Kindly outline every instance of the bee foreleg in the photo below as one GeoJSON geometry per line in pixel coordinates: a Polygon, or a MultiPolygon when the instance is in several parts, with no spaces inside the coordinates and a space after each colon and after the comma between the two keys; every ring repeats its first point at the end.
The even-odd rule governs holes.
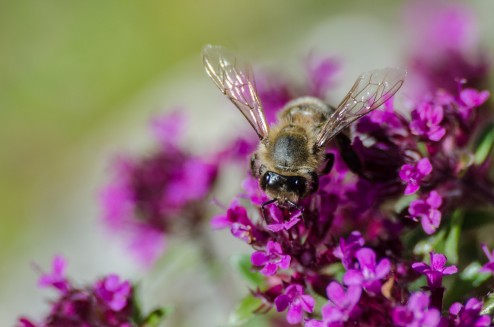
{"type": "Polygon", "coordinates": [[[261,214],[264,221],[267,222],[267,219],[265,213],[265,207],[269,205],[278,201],[278,199],[271,199],[261,204],[261,214]]]}

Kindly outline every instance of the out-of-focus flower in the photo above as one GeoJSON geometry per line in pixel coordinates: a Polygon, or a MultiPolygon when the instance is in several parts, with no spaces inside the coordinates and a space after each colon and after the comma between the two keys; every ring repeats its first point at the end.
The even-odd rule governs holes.
{"type": "Polygon", "coordinates": [[[415,200],[410,203],[409,212],[412,218],[413,219],[418,221],[420,217],[420,219],[423,230],[428,234],[432,234],[436,231],[440,224],[441,220],[441,211],[437,210],[442,206],[442,197],[435,191],[431,191],[426,199],[419,199],[415,200]]]}
{"type": "Polygon", "coordinates": [[[416,109],[412,113],[412,120],[410,124],[410,128],[411,132],[415,135],[426,137],[432,141],[438,141],[444,136],[446,132],[445,128],[440,125],[442,121],[444,116],[443,109],[440,105],[432,104],[434,103],[423,102],[418,105],[416,109]]]}
{"type": "Polygon", "coordinates": [[[459,301],[452,304],[449,310],[450,316],[449,318],[450,326],[461,327],[484,327],[491,326],[492,319],[487,315],[481,315],[480,312],[481,312],[483,303],[475,298],[470,298],[466,303],[464,307],[459,301]]]}
{"type": "Polygon", "coordinates": [[[404,193],[407,195],[415,193],[420,187],[420,184],[423,179],[432,172],[432,166],[428,158],[422,158],[414,165],[410,164],[406,164],[401,167],[400,172],[400,177],[407,185],[404,193]]]}
{"type": "Polygon", "coordinates": [[[164,251],[166,235],[171,233],[181,226],[185,226],[189,229],[194,229],[203,218],[204,210],[201,206],[211,191],[216,179],[218,166],[214,163],[198,156],[191,155],[179,147],[178,138],[184,118],[180,115],[173,113],[168,116],[153,121],[153,129],[161,145],[156,152],[146,158],[120,158],[115,165],[114,179],[105,189],[102,194],[102,201],[104,212],[103,218],[110,230],[118,234],[123,234],[129,238],[130,249],[137,255],[141,262],[148,266],[154,262],[164,251]]]}
{"type": "Polygon", "coordinates": [[[430,300],[428,295],[422,292],[416,292],[410,297],[406,306],[398,306],[393,309],[392,315],[395,326],[412,327],[434,327],[439,326],[440,320],[441,319],[440,312],[434,308],[429,308],[429,304],[430,300]]]}
{"type": "Polygon", "coordinates": [[[494,249],[491,253],[489,250],[486,244],[482,244],[481,246],[483,251],[487,257],[489,261],[481,268],[481,271],[485,272],[489,272],[494,273],[494,249]]]}
{"type": "Polygon", "coordinates": [[[423,262],[417,262],[412,264],[412,268],[419,273],[424,274],[427,278],[428,286],[432,288],[438,288],[442,287],[442,279],[444,275],[451,275],[457,273],[457,266],[453,265],[445,267],[447,260],[446,256],[438,253],[430,252],[430,265],[423,262]]]}
{"type": "Polygon", "coordinates": [[[471,88],[467,88],[460,91],[459,98],[460,102],[459,109],[460,113],[464,119],[468,119],[471,116],[472,110],[484,104],[490,96],[490,92],[486,90],[481,91],[471,88]]]}
{"type": "Polygon", "coordinates": [[[274,301],[278,312],[284,311],[288,309],[287,314],[287,321],[291,324],[295,324],[299,323],[303,320],[304,312],[311,313],[314,308],[315,302],[314,298],[309,295],[305,294],[302,286],[297,284],[292,284],[287,287],[284,294],[279,295],[274,301]]]}
{"type": "Polygon", "coordinates": [[[52,272],[43,274],[40,276],[38,283],[40,287],[54,287],[62,293],[67,293],[69,288],[69,284],[65,274],[66,267],[66,263],[65,259],[61,256],[55,256],[53,260],[52,267],[52,272]]]}
{"type": "Polygon", "coordinates": [[[408,42],[410,46],[409,65],[412,72],[410,76],[413,94],[422,95],[441,88],[453,93],[456,89],[458,81],[462,79],[467,81],[468,86],[479,87],[487,81],[489,69],[489,62],[487,54],[481,47],[478,26],[474,12],[467,4],[455,1],[427,0],[411,1],[405,8],[405,26],[409,33],[408,42]]]}
{"type": "Polygon", "coordinates": [[[309,95],[316,96],[314,97],[324,98],[328,90],[335,85],[334,79],[336,74],[340,71],[341,65],[338,61],[332,58],[326,57],[317,57],[313,54],[308,57],[306,63],[306,67],[307,73],[309,77],[308,85],[309,91],[309,95]]]}
{"type": "MultiPolygon", "coordinates": [[[[51,302],[51,308],[47,316],[41,319],[39,323],[34,322],[30,319],[23,317],[18,320],[17,326],[22,327],[62,327],[91,326],[122,327],[141,326],[147,317],[143,316],[137,309],[138,302],[134,297],[134,290],[132,285],[129,281],[123,280],[116,274],[111,274],[97,281],[92,285],[77,286],[66,278],[63,278],[65,287],[61,289],[54,283],[50,284],[60,290],[58,297],[51,302]]],[[[65,260],[59,256],[53,260],[53,266],[58,268],[63,267],[60,271],[65,271],[65,260]]],[[[46,280],[46,275],[42,275],[41,280],[46,280]]]]}
{"type": "Polygon", "coordinates": [[[110,308],[116,312],[120,311],[126,306],[128,299],[131,294],[132,285],[127,281],[121,281],[119,277],[115,274],[111,274],[96,283],[95,288],[95,292],[97,296],[107,304],[110,308]]]}

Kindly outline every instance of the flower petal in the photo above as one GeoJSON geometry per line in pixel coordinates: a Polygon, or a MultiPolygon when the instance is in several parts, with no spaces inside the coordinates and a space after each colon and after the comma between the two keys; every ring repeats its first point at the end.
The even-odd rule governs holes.
{"type": "Polygon", "coordinates": [[[363,281],[363,276],[361,272],[357,270],[351,269],[352,270],[348,270],[343,277],[343,280],[344,284],[349,285],[361,285],[363,281]]]}
{"type": "Polygon", "coordinates": [[[265,265],[268,259],[268,258],[265,253],[260,251],[255,251],[257,252],[252,253],[251,258],[251,263],[255,266],[261,266],[265,265]]]}
{"type": "Polygon", "coordinates": [[[278,312],[282,312],[283,311],[287,308],[290,303],[290,300],[288,296],[284,294],[282,294],[277,297],[276,296],[275,303],[276,309],[278,312]]]}
{"type": "Polygon", "coordinates": [[[385,258],[380,261],[375,270],[376,278],[381,279],[385,277],[389,272],[391,268],[391,264],[389,260],[385,258]]]}
{"type": "Polygon", "coordinates": [[[289,308],[287,314],[287,321],[291,324],[297,324],[301,322],[303,318],[303,314],[302,307],[299,305],[292,304],[289,308]]]}
{"type": "Polygon", "coordinates": [[[342,286],[337,282],[331,282],[328,286],[326,290],[327,295],[330,301],[334,303],[337,307],[338,306],[345,300],[346,296],[346,295],[342,286]]]}

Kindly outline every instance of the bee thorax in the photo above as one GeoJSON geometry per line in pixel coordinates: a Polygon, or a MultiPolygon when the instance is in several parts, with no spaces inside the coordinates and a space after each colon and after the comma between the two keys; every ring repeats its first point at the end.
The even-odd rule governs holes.
{"type": "Polygon", "coordinates": [[[302,135],[298,134],[289,134],[285,135],[281,135],[277,138],[273,144],[272,154],[272,158],[274,162],[277,167],[296,167],[304,165],[309,154],[306,138],[302,135]]]}

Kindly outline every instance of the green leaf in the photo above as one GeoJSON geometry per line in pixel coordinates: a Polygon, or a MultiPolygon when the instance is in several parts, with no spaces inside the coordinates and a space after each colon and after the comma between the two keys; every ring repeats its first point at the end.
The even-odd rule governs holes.
{"type": "Polygon", "coordinates": [[[163,308],[156,309],[147,315],[143,322],[140,326],[143,327],[158,327],[172,311],[172,308],[167,308],[163,307],[163,308]]]}
{"type": "Polygon", "coordinates": [[[422,157],[427,157],[429,156],[429,152],[425,143],[423,142],[418,142],[417,144],[417,148],[422,155],[422,157]]]}
{"type": "Polygon", "coordinates": [[[445,237],[446,233],[445,230],[441,230],[434,235],[420,241],[414,246],[413,253],[416,255],[423,255],[424,257],[428,257],[430,252],[434,250],[435,251],[440,253],[444,253],[445,241],[445,237]]]}
{"type": "Polygon", "coordinates": [[[265,280],[263,275],[257,271],[253,270],[251,262],[250,255],[246,254],[240,254],[232,256],[231,261],[232,266],[236,269],[244,280],[248,282],[251,286],[256,287],[260,287],[264,286],[265,280]]]}
{"type": "Polygon", "coordinates": [[[480,272],[480,269],[482,266],[479,262],[475,261],[470,264],[461,272],[460,277],[462,280],[467,281],[471,283],[473,287],[477,287],[479,286],[491,276],[491,274],[489,273],[480,272]]]}
{"type": "Polygon", "coordinates": [[[394,210],[396,213],[400,213],[403,209],[407,208],[413,200],[417,199],[417,195],[416,194],[413,194],[409,195],[405,195],[400,198],[395,204],[394,206],[394,210]]]}
{"type": "Polygon", "coordinates": [[[487,298],[484,302],[484,304],[481,313],[483,315],[488,315],[491,317],[493,316],[494,312],[494,293],[490,293],[487,298]]]}
{"type": "Polygon", "coordinates": [[[494,123],[490,123],[485,129],[478,139],[476,148],[474,156],[475,157],[474,161],[477,165],[483,163],[491,153],[494,145],[494,123]]]}
{"type": "Polygon", "coordinates": [[[457,210],[453,213],[450,225],[450,229],[445,241],[445,249],[444,253],[447,257],[449,262],[453,264],[458,264],[459,259],[458,252],[458,247],[463,219],[463,210],[457,210]]]}
{"type": "Polygon", "coordinates": [[[256,312],[263,304],[262,299],[256,297],[252,294],[245,296],[240,303],[229,316],[228,323],[229,326],[241,326],[243,325],[256,316],[256,312]]]}
{"type": "Polygon", "coordinates": [[[324,267],[318,273],[331,276],[335,279],[339,281],[341,281],[344,274],[345,274],[346,270],[342,264],[337,262],[324,267]]]}

